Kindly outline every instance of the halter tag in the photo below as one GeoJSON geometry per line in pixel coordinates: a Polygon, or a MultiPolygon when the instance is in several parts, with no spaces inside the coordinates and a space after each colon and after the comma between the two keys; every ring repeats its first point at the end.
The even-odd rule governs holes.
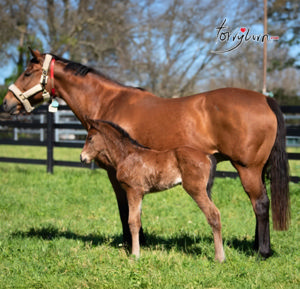
{"type": "Polygon", "coordinates": [[[44,90],[42,94],[44,101],[49,101],[50,97],[51,99],[49,92],[45,90],[44,90]]]}
{"type": "Polygon", "coordinates": [[[48,108],[48,111],[53,113],[57,112],[59,105],[59,104],[54,98],[48,108]]]}

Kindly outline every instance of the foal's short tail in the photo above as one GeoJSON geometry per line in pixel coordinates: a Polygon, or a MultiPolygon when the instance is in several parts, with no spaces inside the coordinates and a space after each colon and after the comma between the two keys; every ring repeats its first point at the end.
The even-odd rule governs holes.
{"type": "Polygon", "coordinates": [[[283,115],[277,103],[274,99],[268,97],[267,100],[268,104],[275,114],[277,118],[277,133],[275,142],[271,152],[269,158],[267,165],[270,169],[269,171],[269,175],[271,182],[271,202],[272,212],[273,226],[275,230],[287,230],[289,226],[290,218],[290,211],[289,188],[289,168],[287,155],[286,150],[286,130],[283,115]]]}

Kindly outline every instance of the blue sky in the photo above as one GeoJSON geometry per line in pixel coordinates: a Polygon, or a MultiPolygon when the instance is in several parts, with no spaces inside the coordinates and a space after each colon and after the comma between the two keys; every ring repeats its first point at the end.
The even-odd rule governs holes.
{"type": "Polygon", "coordinates": [[[6,67],[4,67],[0,68],[0,85],[3,85],[5,80],[5,78],[6,78],[12,74],[13,70],[13,63],[11,62],[10,61],[6,67]]]}

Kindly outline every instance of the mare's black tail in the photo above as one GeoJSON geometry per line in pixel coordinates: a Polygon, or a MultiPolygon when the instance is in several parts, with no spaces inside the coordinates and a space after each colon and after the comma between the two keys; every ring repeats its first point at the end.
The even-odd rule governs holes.
{"type": "Polygon", "coordinates": [[[277,118],[277,133],[275,142],[266,165],[270,168],[271,192],[271,202],[272,212],[273,226],[275,230],[287,230],[289,226],[290,218],[289,181],[289,168],[287,155],[286,150],[286,130],[283,115],[277,102],[273,99],[268,97],[267,101],[270,107],[275,114],[277,118]]]}

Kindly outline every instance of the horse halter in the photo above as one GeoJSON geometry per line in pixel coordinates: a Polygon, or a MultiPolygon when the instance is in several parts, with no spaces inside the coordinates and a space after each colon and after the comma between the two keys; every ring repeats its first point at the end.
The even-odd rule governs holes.
{"type": "Polygon", "coordinates": [[[46,54],[44,62],[42,68],[42,73],[40,81],[40,83],[31,88],[24,92],[20,92],[22,91],[14,84],[11,84],[8,88],[14,95],[22,104],[27,112],[29,113],[33,110],[34,110],[36,106],[31,106],[31,105],[28,99],[32,96],[42,91],[43,101],[49,101],[52,95],[53,98],[55,94],[55,90],[53,85],[54,75],[54,65],[55,59],[53,59],[52,55],[48,54],[46,54]],[[51,93],[50,93],[46,90],[46,86],[48,81],[48,73],[50,67],[50,77],[52,81],[52,84],[53,88],[51,89],[51,93]]]}

